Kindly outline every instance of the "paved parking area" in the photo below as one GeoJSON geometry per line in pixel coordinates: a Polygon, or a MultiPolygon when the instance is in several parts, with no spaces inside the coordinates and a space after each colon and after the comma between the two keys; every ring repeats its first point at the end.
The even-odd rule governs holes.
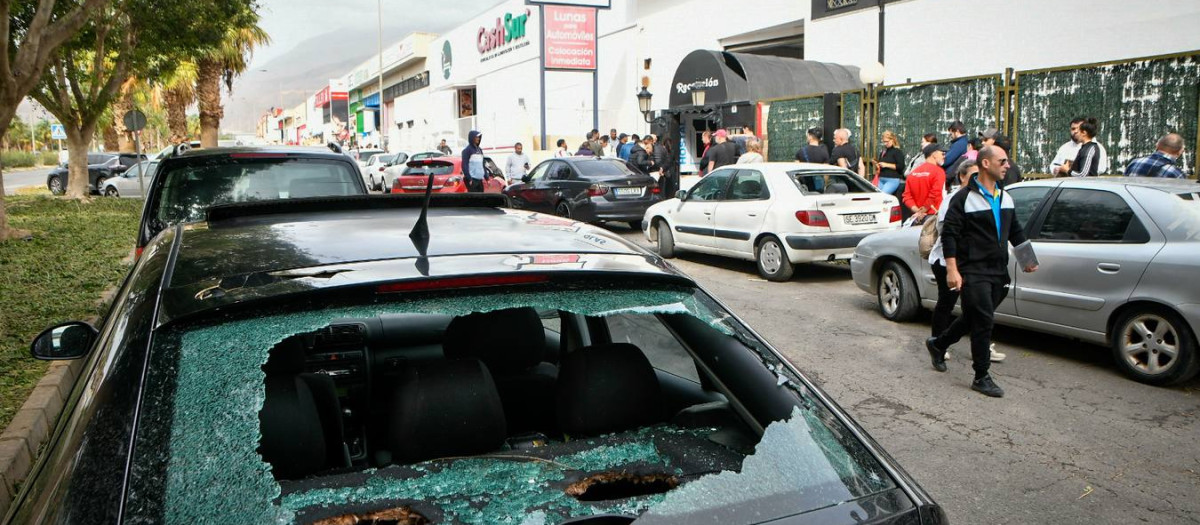
{"type": "MultiPolygon", "coordinates": [[[[848,265],[800,265],[790,283],[769,283],[758,278],[754,263],[688,253],[671,262],[693,277],[751,325],[853,415],[946,509],[952,523],[1113,523],[1200,523],[1200,379],[1174,388],[1149,387],[1124,378],[1115,367],[1107,348],[1027,331],[998,327],[995,334],[997,349],[1008,354],[1006,362],[993,365],[993,375],[1006,392],[1005,399],[990,399],[968,389],[972,377],[966,340],[953,347],[949,373],[933,372],[922,343],[929,331],[928,321],[900,324],[885,321],[877,312],[874,297],[860,291],[852,282],[848,265]]],[[[640,233],[615,224],[609,229],[645,246],[650,246],[640,233]]]]}

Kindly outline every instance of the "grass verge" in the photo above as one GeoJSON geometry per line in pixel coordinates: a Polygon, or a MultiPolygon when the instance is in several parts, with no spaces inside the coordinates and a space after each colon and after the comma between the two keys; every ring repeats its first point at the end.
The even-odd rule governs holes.
{"type": "Polygon", "coordinates": [[[46,370],[47,364],[29,357],[28,344],[41,330],[59,322],[102,315],[107,305],[99,304],[100,296],[105,289],[118,284],[128,269],[122,260],[128,256],[134,244],[141,203],[139,199],[100,199],[84,202],[40,195],[15,195],[6,197],[8,217],[11,227],[33,231],[32,240],[11,240],[0,244],[0,430],[6,426],[46,370]]]}

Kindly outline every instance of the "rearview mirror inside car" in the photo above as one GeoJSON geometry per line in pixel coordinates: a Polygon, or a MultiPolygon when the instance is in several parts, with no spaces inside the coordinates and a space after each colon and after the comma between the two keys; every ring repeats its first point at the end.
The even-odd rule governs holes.
{"type": "Polygon", "coordinates": [[[687,190],[682,190],[682,189],[677,191],[675,197],[681,201],[682,201],[686,200],[687,196],[687,190]]]}
{"type": "Polygon", "coordinates": [[[76,359],[86,355],[99,332],[88,323],[75,321],[58,325],[45,330],[36,337],[31,345],[31,353],[33,357],[43,360],[65,360],[76,359]]]}

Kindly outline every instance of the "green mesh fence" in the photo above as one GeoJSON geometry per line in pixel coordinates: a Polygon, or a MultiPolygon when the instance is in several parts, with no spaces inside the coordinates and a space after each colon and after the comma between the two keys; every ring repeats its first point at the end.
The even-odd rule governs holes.
{"type": "Polygon", "coordinates": [[[823,97],[817,96],[772,102],[768,112],[767,129],[770,145],[768,152],[768,161],[776,162],[793,160],[795,153],[799,147],[807,143],[806,132],[810,127],[823,127],[824,108],[823,97]]]}
{"type": "Polygon", "coordinates": [[[1165,133],[1176,132],[1183,136],[1187,147],[1178,164],[1184,172],[1194,176],[1194,148],[1197,143],[1198,98],[1200,90],[1200,55],[1130,62],[1066,70],[1018,73],[1018,96],[1016,156],[1025,173],[1046,173],[1059,147],[1069,139],[1069,123],[1075,116],[1094,117],[1099,121],[1098,142],[1104,145],[1108,153],[1110,174],[1120,174],[1129,160],[1155,152],[1156,141],[1165,133]]]}
{"type": "MultiPolygon", "coordinates": [[[[877,92],[878,134],[890,130],[897,134],[903,151],[908,158],[918,151],[922,135],[935,132],[943,143],[947,141],[946,129],[953,120],[962,120],[970,136],[989,127],[998,127],[996,112],[998,104],[998,91],[1001,80],[999,75],[959,81],[880,88],[877,92]]],[[[871,137],[872,143],[878,143],[878,137],[871,137]]]]}
{"type": "Polygon", "coordinates": [[[840,120],[841,127],[848,129],[851,133],[852,140],[859,148],[862,152],[862,137],[862,91],[844,93],[842,98],[841,121],[840,120]]]}

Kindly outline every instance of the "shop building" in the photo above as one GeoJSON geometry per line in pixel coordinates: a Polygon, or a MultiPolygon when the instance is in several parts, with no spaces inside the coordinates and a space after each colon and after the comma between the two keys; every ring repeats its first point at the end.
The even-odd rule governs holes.
{"type": "Polygon", "coordinates": [[[426,133],[427,119],[423,113],[423,105],[417,102],[424,94],[424,88],[428,86],[428,74],[426,66],[429,44],[437,36],[427,33],[414,33],[383,49],[382,60],[376,54],[349,73],[345,80],[349,90],[349,111],[356,144],[368,144],[393,150],[411,150],[418,146],[416,136],[426,133]],[[382,62],[383,89],[380,95],[380,66],[382,62]]]}

